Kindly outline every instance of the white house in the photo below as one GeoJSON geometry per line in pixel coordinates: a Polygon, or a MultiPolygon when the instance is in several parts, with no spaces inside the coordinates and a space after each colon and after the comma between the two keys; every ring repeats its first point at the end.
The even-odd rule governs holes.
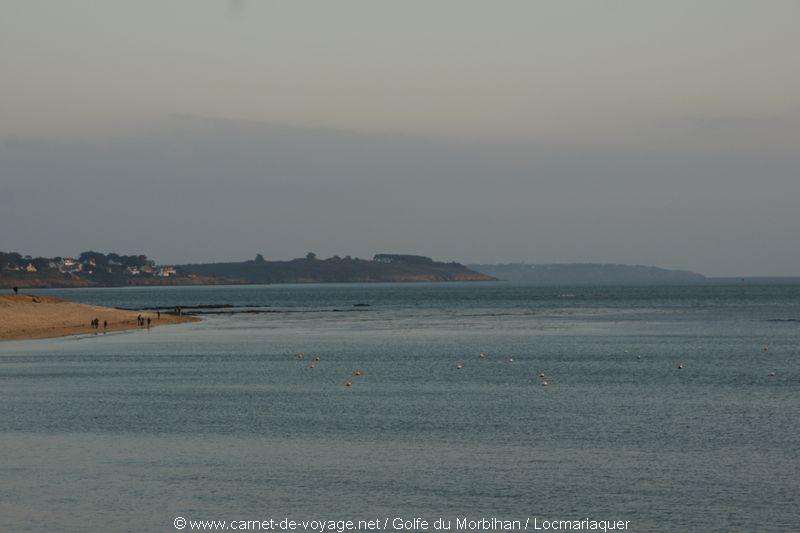
{"type": "Polygon", "coordinates": [[[159,267],[159,268],[157,272],[157,276],[164,277],[169,277],[176,274],[177,272],[175,268],[174,267],[162,266],[164,267],[159,267]]]}

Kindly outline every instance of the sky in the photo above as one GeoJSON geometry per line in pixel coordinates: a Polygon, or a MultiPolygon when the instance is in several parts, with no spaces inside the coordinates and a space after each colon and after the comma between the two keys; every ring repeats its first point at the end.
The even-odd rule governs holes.
{"type": "Polygon", "coordinates": [[[248,259],[261,252],[267,259],[286,259],[306,254],[370,257],[376,253],[415,253],[464,262],[614,262],[689,269],[716,276],[800,275],[800,32],[800,2],[779,0],[575,1],[370,0],[327,2],[299,0],[86,0],[58,1],[0,0],[0,250],[49,256],[74,255],[84,250],[144,253],[164,263],[248,259]]]}

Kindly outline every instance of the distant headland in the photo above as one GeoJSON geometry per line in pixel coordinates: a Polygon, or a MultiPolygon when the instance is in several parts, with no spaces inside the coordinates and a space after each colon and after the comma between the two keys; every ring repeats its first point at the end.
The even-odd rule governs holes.
{"type": "Polygon", "coordinates": [[[88,251],[73,257],[33,257],[13,252],[0,252],[0,288],[32,288],[176,285],[366,282],[493,281],[495,277],[474,271],[456,262],[439,262],[424,256],[396,254],[377,254],[371,260],[336,256],[321,260],[312,252],[301,258],[284,261],[268,261],[260,254],[248,261],[175,265],[161,265],[143,255],[126,255],[88,251]]]}
{"type": "Polygon", "coordinates": [[[508,264],[472,264],[467,267],[505,281],[523,282],[544,285],[621,285],[644,284],[680,284],[704,282],[708,280],[704,275],[686,270],[670,270],[653,266],[585,263],[547,264],[506,263],[508,264]]]}
{"type": "Polygon", "coordinates": [[[496,278],[486,274],[474,271],[456,262],[439,262],[425,256],[397,254],[376,254],[371,261],[357,258],[335,256],[325,259],[320,259],[310,252],[306,257],[285,261],[267,261],[259,254],[254,260],[241,262],[178,265],[179,269],[190,274],[205,277],[220,277],[246,283],[324,283],[347,282],[415,282],[470,281],[492,281],[496,278]]]}

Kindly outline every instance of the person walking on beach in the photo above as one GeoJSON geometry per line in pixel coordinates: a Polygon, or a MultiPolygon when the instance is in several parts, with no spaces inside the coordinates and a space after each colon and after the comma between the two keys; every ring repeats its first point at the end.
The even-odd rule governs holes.
{"type": "Polygon", "coordinates": [[[14,294],[17,295],[18,293],[18,287],[14,286],[13,289],[14,294]]]}
{"type": "Polygon", "coordinates": [[[157,311],[157,320],[160,320],[160,311],[157,311]]]}
{"type": "Polygon", "coordinates": [[[151,318],[149,317],[147,317],[147,328],[149,329],[151,325],[151,318]]]}
{"type": "Polygon", "coordinates": [[[106,320],[104,320],[104,330],[106,330],[108,326],[108,321],[106,320]]]}

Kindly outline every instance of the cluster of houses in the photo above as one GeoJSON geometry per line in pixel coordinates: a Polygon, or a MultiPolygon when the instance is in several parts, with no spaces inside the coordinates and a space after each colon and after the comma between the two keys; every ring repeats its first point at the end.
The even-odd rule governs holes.
{"type": "Polygon", "coordinates": [[[26,263],[22,266],[17,265],[17,264],[12,262],[8,262],[2,266],[2,271],[7,272],[21,272],[36,273],[39,269],[31,262],[26,263]]]}
{"type": "Polygon", "coordinates": [[[176,268],[169,266],[163,266],[145,265],[140,267],[134,266],[127,266],[124,271],[126,275],[136,276],[144,274],[145,275],[151,275],[161,277],[169,277],[177,274],[176,268]]]}
{"type": "Polygon", "coordinates": [[[5,260],[0,263],[0,272],[15,273],[34,273],[45,272],[49,270],[75,276],[90,276],[103,273],[132,276],[146,276],[169,277],[177,274],[176,268],[171,266],[160,266],[142,256],[118,256],[114,254],[105,255],[85,253],[78,259],[57,257],[52,259],[38,258],[16,254],[11,255],[1,254],[5,260]]]}

